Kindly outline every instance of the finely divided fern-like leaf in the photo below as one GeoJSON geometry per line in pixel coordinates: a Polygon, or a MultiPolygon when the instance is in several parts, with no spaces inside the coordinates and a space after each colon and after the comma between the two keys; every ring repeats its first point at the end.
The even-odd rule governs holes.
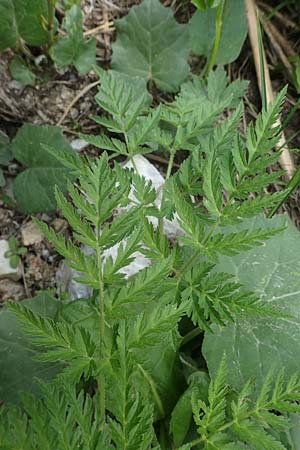
{"type": "Polygon", "coordinates": [[[42,361],[58,361],[69,362],[72,366],[72,370],[76,371],[76,365],[79,365],[81,373],[88,371],[90,365],[94,363],[94,356],[97,347],[88,331],[82,327],[78,327],[74,328],[65,322],[56,322],[51,319],[45,318],[18,303],[10,303],[9,307],[21,322],[25,332],[35,345],[45,348],[45,352],[37,358],[42,361]]]}
{"type": "Polygon", "coordinates": [[[230,401],[228,395],[226,361],[224,355],[215,379],[211,381],[207,403],[197,399],[195,391],[192,403],[194,418],[200,438],[190,442],[192,446],[202,443],[207,450],[214,448],[218,450],[225,448],[243,448],[247,445],[258,450],[284,450],[285,446],[273,435],[272,430],[283,431],[286,427],[288,422],[284,414],[291,411],[300,412],[300,406],[294,399],[299,399],[300,391],[300,383],[299,376],[295,374],[289,380],[285,381],[284,370],[280,371],[274,382],[274,371],[270,371],[256,399],[253,381],[248,381],[238,395],[230,401]],[[241,442],[240,447],[232,444],[241,442]]]}
{"type": "Polygon", "coordinates": [[[204,166],[203,175],[204,180],[203,183],[203,189],[205,196],[203,203],[211,215],[215,217],[219,217],[222,213],[221,211],[223,202],[222,195],[221,183],[220,178],[220,171],[219,166],[217,162],[215,151],[214,151],[212,142],[211,141],[209,150],[206,155],[206,158],[204,166]]]}
{"type": "Polygon", "coordinates": [[[278,315],[279,312],[263,304],[253,292],[241,290],[241,285],[233,281],[233,276],[225,273],[212,273],[213,265],[202,263],[200,267],[197,266],[185,274],[183,283],[185,287],[181,294],[182,299],[188,304],[187,314],[190,316],[194,324],[207,331],[211,331],[211,323],[216,323],[223,326],[229,321],[234,321],[239,316],[243,316],[246,314],[249,316],[270,316],[278,315]]]}
{"type": "Polygon", "coordinates": [[[148,450],[154,437],[153,424],[153,407],[151,403],[143,406],[141,397],[135,390],[130,381],[133,369],[130,356],[127,347],[127,335],[125,323],[121,322],[117,339],[117,363],[114,372],[112,381],[117,383],[115,391],[114,399],[112,403],[115,420],[109,419],[109,432],[114,443],[119,450],[148,450]]]}
{"type": "Polygon", "coordinates": [[[159,230],[155,229],[153,225],[150,221],[145,218],[143,224],[143,242],[144,246],[141,248],[141,252],[147,257],[157,262],[168,257],[170,253],[169,244],[167,237],[159,232],[159,230]]]}
{"type": "Polygon", "coordinates": [[[115,259],[110,255],[106,260],[103,271],[104,284],[112,285],[117,283],[118,281],[122,281],[124,277],[119,271],[127,266],[134,261],[135,255],[136,252],[141,250],[141,246],[140,242],[143,229],[141,227],[137,227],[137,228],[129,237],[126,241],[126,243],[120,243],[117,252],[115,259]]]}
{"type": "Polygon", "coordinates": [[[217,374],[214,380],[211,381],[208,392],[208,400],[207,404],[193,396],[192,399],[192,405],[194,420],[197,426],[198,433],[203,436],[203,442],[208,438],[210,434],[214,434],[215,431],[220,429],[224,425],[226,418],[226,395],[228,390],[227,379],[227,370],[226,359],[224,355],[217,374]]]}
{"type": "MultiPolygon", "coordinates": [[[[113,316],[111,317],[118,317],[124,315],[124,306],[129,305],[133,305],[139,303],[147,303],[151,301],[155,298],[160,298],[166,293],[174,290],[176,281],[168,276],[172,273],[172,258],[170,257],[164,260],[138,272],[132,280],[129,279],[126,286],[122,287],[116,294],[111,309],[112,310],[107,312],[113,316]]],[[[136,314],[136,310],[131,312],[131,314],[136,314]]]]}
{"type": "Polygon", "coordinates": [[[154,308],[151,313],[146,312],[139,315],[131,326],[129,331],[128,346],[130,348],[147,348],[145,347],[161,343],[169,334],[169,333],[177,330],[177,326],[180,319],[186,311],[187,307],[187,303],[182,303],[179,307],[173,304],[169,304],[164,306],[159,305],[154,308]]]}
{"type": "Polygon", "coordinates": [[[255,129],[251,124],[248,128],[247,137],[248,163],[250,165],[256,157],[269,151],[274,148],[280,137],[278,121],[286,94],[287,90],[286,86],[279,93],[272,104],[268,106],[267,110],[263,110],[256,120],[255,129]]]}
{"type": "Polygon", "coordinates": [[[218,253],[230,256],[236,255],[244,251],[251,250],[253,247],[263,245],[267,239],[282,231],[284,228],[276,229],[271,228],[267,229],[258,228],[251,231],[247,229],[237,232],[233,232],[228,234],[218,233],[213,235],[206,245],[205,251],[210,258],[214,261],[218,261],[218,253]]]}

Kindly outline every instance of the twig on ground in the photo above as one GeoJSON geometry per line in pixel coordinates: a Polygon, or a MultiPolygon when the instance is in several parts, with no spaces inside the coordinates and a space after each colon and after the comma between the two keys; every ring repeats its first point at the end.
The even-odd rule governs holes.
{"type": "Polygon", "coordinates": [[[99,31],[107,32],[115,30],[114,29],[114,22],[112,21],[108,21],[92,29],[88,30],[83,33],[85,37],[96,33],[99,31]]]}
{"type": "Polygon", "coordinates": [[[100,84],[100,80],[98,80],[94,82],[89,84],[82,89],[74,98],[67,107],[64,112],[57,124],[59,127],[63,122],[72,108],[82,96],[86,94],[91,89],[99,84],[100,84]]]}

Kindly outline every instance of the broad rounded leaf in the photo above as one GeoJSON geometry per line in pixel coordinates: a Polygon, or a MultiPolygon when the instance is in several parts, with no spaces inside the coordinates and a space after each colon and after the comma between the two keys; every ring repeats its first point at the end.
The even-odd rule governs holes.
{"type": "Polygon", "coordinates": [[[66,168],[62,167],[35,167],[26,169],[15,178],[13,185],[13,191],[17,204],[19,210],[27,214],[35,214],[41,212],[50,212],[55,210],[57,206],[54,194],[54,189],[56,185],[64,192],[66,189],[67,181],[70,173],[66,168]]]}
{"type": "Polygon", "coordinates": [[[10,64],[9,68],[10,70],[11,75],[15,80],[24,85],[34,85],[35,81],[35,76],[33,72],[27,67],[24,61],[21,57],[15,56],[10,64]]]}
{"type": "Polygon", "coordinates": [[[46,21],[48,17],[48,0],[1,0],[0,5],[0,50],[11,47],[15,47],[18,38],[21,37],[28,45],[42,45],[48,42],[48,33],[42,25],[42,19],[43,17],[46,21]]]}
{"type": "Polygon", "coordinates": [[[90,70],[95,63],[96,53],[96,41],[95,37],[85,42],[82,29],[82,12],[79,6],[73,5],[71,9],[66,12],[66,16],[63,25],[67,32],[67,36],[58,40],[52,47],[50,53],[53,60],[60,67],[65,67],[69,65],[74,64],[79,73],[84,74],[90,70]]]}
{"type": "MultiPolygon", "coordinates": [[[[246,21],[244,0],[230,0],[225,15],[222,30],[220,45],[216,60],[216,64],[227,64],[235,60],[239,55],[247,34],[247,25],[246,21]]],[[[197,11],[192,18],[189,25],[190,41],[190,45],[193,52],[199,55],[203,55],[209,58],[215,39],[215,9],[209,9],[204,12],[197,11]]]]}
{"type": "Polygon", "coordinates": [[[15,10],[14,5],[12,0],[1,0],[0,5],[0,51],[10,47],[14,47],[16,43],[17,37],[17,33],[15,17],[15,10]]]}
{"type": "Polygon", "coordinates": [[[45,144],[57,149],[57,151],[63,150],[73,152],[72,148],[68,141],[63,136],[60,128],[48,125],[41,126],[30,124],[24,124],[19,130],[12,142],[12,150],[15,158],[24,165],[27,166],[37,167],[42,166],[46,167],[50,165],[59,166],[58,160],[43,148],[45,144]]]}
{"type": "Polygon", "coordinates": [[[42,25],[42,17],[47,20],[48,16],[48,0],[13,0],[15,7],[16,16],[18,32],[24,41],[29,44],[38,46],[47,43],[48,39],[48,33],[42,25]]]}
{"type": "Polygon", "coordinates": [[[52,126],[38,126],[30,124],[25,124],[20,129],[12,142],[12,150],[15,158],[24,165],[29,168],[18,175],[14,181],[14,193],[19,210],[29,214],[34,213],[54,210],[56,206],[54,195],[54,186],[57,185],[63,190],[65,190],[67,178],[71,172],[63,166],[53,155],[46,151],[43,145],[47,144],[57,150],[58,155],[61,151],[73,152],[72,148],[68,141],[64,138],[59,128],[52,126]]]}
{"type": "MultiPolygon", "coordinates": [[[[33,360],[39,354],[39,350],[29,344],[18,322],[13,313],[3,308],[0,313],[0,401],[11,402],[18,402],[20,394],[25,391],[34,393],[38,393],[38,387],[37,378],[45,380],[50,380],[58,371],[58,364],[47,364],[33,360]]],[[[34,311],[49,318],[53,318],[57,312],[58,308],[58,303],[49,292],[45,291],[40,293],[31,300],[25,300],[24,304],[34,311]]]]}
{"type": "Polygon", "coordinates": [[[189,72],[189,67],[187,63],[187,59],[189,51],[188,44],[188,35],[186,25],[178,24],[174,18],[172,9],[163,7],[158,0],[144,0],[142,4],[132,8],[127,16],[116,22],[117,34],[117,41],[112,45],[113,50],[112,65],[113,69],[127,74],[131,76],[139,76],[147,80],[154,81],[160,89],[171,92],[178,90],[179,86],[186,78],[189,72]]]}
{"type": "Polygon", "coordinates": [[[265,246],[254,249],[247,254],[243,254],[233,257],[222,257],[217,269],[234,274],[237,281],[241,283],[248,289],[255,290],[265,302],[282,309],[284,313],[290,314],[293,318],[267,318],[240,320],[236,323],[222,328],[214,327],[214,334],[206,333],[203,346],[203,351],[211,375],[215,377],[222,354],[226,352],[229,369],[229,378],[231,385],[237,389],[241,388],[250,377],[254,378],[259,389],[271,367],[277,370],[284,368],[287,377],[300,370],[300,261],[299,257],[300,247],[300,234],[287,217],[279,216],[271,220],[258,218],[244,222],[243,227],[253,228],[278,227],[287,226],[286,230],[267,241],[265,246]]]}

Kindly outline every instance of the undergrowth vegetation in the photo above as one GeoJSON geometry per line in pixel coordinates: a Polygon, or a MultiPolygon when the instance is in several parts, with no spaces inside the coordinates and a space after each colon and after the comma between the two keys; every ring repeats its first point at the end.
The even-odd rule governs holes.
{"type": "Polygon", "coordinates": [[[215,378],[210,381],[204,369],[205,361],[184,350],[190,340],[198,340],[204,332],[213,334],[213,327],[253,317],[265,318],[290,317],[287,313],[267,303],[254,292],[246,289],[229,274],[218,270],[217,263],[221,255],[233,256],[250,250],[283,229],[272,226],[272,220],[265,219],[263,227],[238,229],[236,225],[277,205],[286,195],[284,190],[266,193],[266,188],[283,174],[281,170],[268,174],[268,167],[278,159],[280,152],[271,152],[279,137],[277,122],[285,96],[285,88],[247,130],[245,139],[238,131],[244,106],[239,100],[245,87],[243,83],[227,86],[225,71],[218,70],[211,73],[206,84],[197,77],[183,85],[174,102],[150,109],[147,95],[140,95],[129,80],[115,72],[101,72],[101,89],[96,101],[109,115],[93,118],[114,135],[84,136],[90,142],[107,151],[94,161],[47,145],[46,150],[68,168],[77,182],[68,184],[68,196],[56,189],[57,204],[73,231],[73,240],[67,240],[40,221],[35,221],[70,266],[83,274],[76,280],[93,288],[95,295],[83,302],[70,302],[72,313],[55,321],[33,311],[24,304],[10,303],[9,308],[20,320],[33,345],[44,348],[38,359],[46,363],[63,362],[53,383],[41,385],[42,399],[24,396],[24,412],[17,408],[2,408],[1,448],[47,449],[58,448],[106,449],[193,448],[218,449],[244,448],[283,449],[279,432],[288,427],[287,413],[297,412],[300,385],[296,375],[285,378],[283,370],[277,377],[270,371],[258,393],[250,378],[239,392],[231,389],[227,373],[228,362],[225,353],[215,378]],[[170,161],[163,190],[159,192],[137,171],[135,155],[146,154],[161,146],[169,150],[170,161]],[[138,251],[147,258],[146,267],[127,278],[123,270],[134,261],[138,251]],[[188,155],[177,172],[171,173],[174,156],[179,149],[187,149],[188,155]],[[129,157],[134,169],[123,169],[118,162],[110,164],[111,156],[120,155],[129,157]],[[178,235],[170,241],[165,231],[166,220],[178,224],[178,235]],[[224,119],[218,120],[226,107],[232,112],[224,119]],[[88,256],[80,246],[88,246],[92,251],[88,256]],[[116,253],[114,259],[109,252],[113,247],[116,253]]]}
{"type": "MultiPolygon", "coordinates": [[[[299,450],[300,408],[300,376],[299,264],[300,235],[286,216],[273,216],[292,191],[282,181],[285,173],[277,163],[282,153],[280,120],[287,90],[285,86],[270,104],[264,105],[254,121],[246,124],[243,99],[249,83],[239,79],[229,83],[225,69],[215,66],[233,61],[239,53],[246,36],[243,2],[199,0],[191,2],[198,8],[189,24],[178,24],[169,10],[155,0],[146,0],[117,22],[117,38],[113,46],[112,70],[93,67],[100,80],[100,88],[95,98],[100,113],[91,118],[101,131],[97,135],[81,133],[79,137],[100,151],[96,157],[74,151],[57,126],[24,124],[12,140],[0,133],[0,164],[6,168],[13,158],[24,166],[12,184],[18,210],[30,214],[58,210],[71,231],[68,238],[40,218],[34,217],[35,223],[76,275],[74,281],[90,288],[91,296],[72,301],[65,292],[58,298],[52,291],[40,292],[34,299],[7,303],[0,315],[0,327],[5,345],[1,353],[0,396],[0,450],[234,450],[299,450]],[[146,157],[155,153],[169,156],[163,180],[158,186],[143,170],[149,163],[146,157]],[[195,54],[205,56],[202,75],[190,75],[187,61],[190,47],[195,54]],[[156,89],[177,94],[159,102],[150,95],[156,89]],[[15,358],[24,358],[24,371],[9,372],[15,358]],[[231,20],[241,17],[233,34],[231,20]],[[136,23],[141,26],[135,35],[136,23]],[[170,77],[170,58],[173,64],[170,77]]],[[[95,40],[85,41],[82,31],[82,13],[76,1],[65,2],[64,37],[58,36],[53,15],[54,2],[44,2],[49,8],[41,23],[32,19],[32,36],[28,35],[25,17],[23,28],[19,26],[20,16],[9,10],[9,20],[17,24],[12,38],[4,27],[0,34],[7,37],[0,48],[13,47],[26,54],[26,45],[41,45],[59,67],[74,65],[81,74],[90,69],[95,57],[95,40]]],[[[13,236],[6,255],[16,270],[27,250],[13,236]]],[[[0,186],[5,186],[4,169],[0,173],[0,186]]]]}

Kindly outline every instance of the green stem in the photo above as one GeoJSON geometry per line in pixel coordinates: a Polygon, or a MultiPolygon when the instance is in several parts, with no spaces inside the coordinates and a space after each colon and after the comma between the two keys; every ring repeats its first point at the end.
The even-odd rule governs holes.
{"type": "Polygon", "coordinates": [[[130,152],[129,145],[129,141],[128,136],[123,124],[122,128],[123,128],[122,132],[124,137],[127,150],[127,153],[134,169],[136,173],[137,174],[138,174],[138,170],[135,162],[132,153],[130,152]]]}
{"type": "Polygon", "coordinates": [[[203,239],[202,245],[205,246],[208,242],[220,224],[220,218],[217,218],[217,219],[213,225],[211,227],[209,232],[204,240],[203,239]]]}
{"type": "Polygon", "coordinates": [[[201,248],[197,249],[192,255],[188,261],[186,262],[182,268],[178,273],[179,279],[187,269],[194,261],[200,254],[202,247],[204,247],[207,243],[219,225],[220,223],[220,218],[218,218],[215,223],[211,226],[210,230],[205,238],[201,243],[201,248]]]}
{"type": "MultiPolygon", "coordinates": [[[[176,150],[173,148],[171,148],[170,151],[170,156],[168,164],[166,176],[165,181],[166,181],[170,178],[175,156],[176,150]]],[[[163,234],[163,221],[164,221],[163,217],[159,217],[158,223],[158,227],[160,235],[161,237],[163,234]]],[[[164,205],[165,195],[164,197],[164,192],[163,190],[162,196],[161,205],[160,209],[162,209],[164,205]]]]}
{"type": "Polygon", "coordinates": [[[155,384],[154,382],[146,370],[139,364],[138,363],[138,368],[148,383],[152,392],[154,399],[155,402],[157,406],[158,410],[162,417],[165,417],[165,411],[160,397],[155,384]]]}
{"type": "Polygon", "coordinates": [[[166,180],[168,180],[171,174],[172,166],[173,168],[174,159],[176,151],[176,150],[172,148],[170,151],[170,156],[168,164],[166,176],[166,180]]]}
{"type": "Polygon", "coordinates": [[[188,261],[186,262],[182,268],[178,273],[179,277],[181,277],[187,269],[198,256],[200,255],[201,249],[197,249],[192,255],[188,261]]]}
{"type": "Polygon", "coordinates": [[[159,438],[160,446],[162,450],[167,450],[169,449],[168,434],[166,427],[165,421],[161,420],[160,423],[160,429],[159,438]]]}
{"type": "MultiPolygon", "coordinates": [[[[99,304],[99,320],[100,342],[100,363],[103,363],[105,356],[105,316],[104,293],[104,286],[102,270],[102,261],[101,248],[98,244],[97,252],[97,256],[99,291],[99,298],[98,296],[99,304]]],[[[104,375],[100,372],[99,379],[100,403],[100,423],[103,424],[105,423],[106,398],[105,389],[105,379],[104,375]]],[[[97,236],[97,240],[99,243],[100,233],[100,224],[98,224],[96,230],[97,236]]]]}
{"type": "Polygon", "coordinates": [[[198,327],[194,329],[189,332],[184,336],[183,337],[180,344],[180,348],[187,344],[189,342],[193,339],[198,336],[202,333],[203,333],[203,330],[198,327]]]}
{"type": "Polygon", "coordinates": [[[216,31],[215,39],[212,51],[210,55],[210,57],[205,69],[204,75],[207,77],[215,65],[216,59],[218,55],[221,37],[222,32],[224,15],[225,9],[225,4],[228,2],[225,0],[223,0],[216,9],[216,17],[215,21],[216,31]]]}

